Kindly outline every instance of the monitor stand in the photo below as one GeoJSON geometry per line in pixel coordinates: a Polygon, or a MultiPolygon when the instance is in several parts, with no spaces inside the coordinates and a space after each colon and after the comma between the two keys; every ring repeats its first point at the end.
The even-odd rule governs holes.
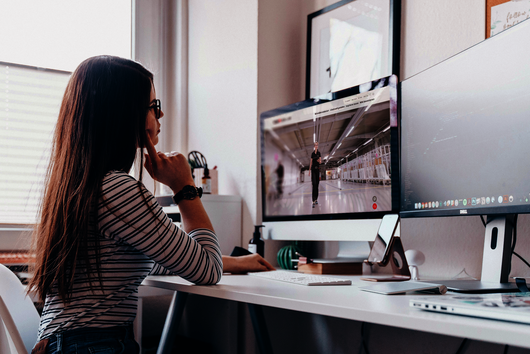
{"type": "Polygon", "coordinates": [[[516,226],[516,221],[515,214],[488,216],[486,225],[481,280],[448,280],[436,281],[447,286],[449,291],[464,293],[488,293],[511,292],[518,292],[519,290],[514,282],[509,282],[509,276],[511,268],[512,251],[511,246],[513,231],[516,226]]]}

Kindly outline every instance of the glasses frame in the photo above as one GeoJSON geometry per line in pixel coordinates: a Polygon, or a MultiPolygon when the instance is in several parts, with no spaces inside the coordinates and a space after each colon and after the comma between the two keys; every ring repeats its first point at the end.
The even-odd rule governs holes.
{"type": "Polygon", "coordinates": [[[155,99],[153,103],[149,106],[148,105],[148,109],[154,109],[154,111],[156,119],[160,119],[161,113],[161,103],[160,99],[155,99]]]}

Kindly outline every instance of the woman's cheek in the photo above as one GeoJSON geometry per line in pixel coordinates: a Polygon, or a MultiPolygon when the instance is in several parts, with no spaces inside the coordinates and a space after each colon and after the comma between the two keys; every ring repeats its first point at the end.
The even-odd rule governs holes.
{"type": "Polygon", "coordinates": [[[154,130],[148,129],[147,131],[150,136],[151,140],[155,146],[158,142],[158,135],[156,131],[154,130]]]}

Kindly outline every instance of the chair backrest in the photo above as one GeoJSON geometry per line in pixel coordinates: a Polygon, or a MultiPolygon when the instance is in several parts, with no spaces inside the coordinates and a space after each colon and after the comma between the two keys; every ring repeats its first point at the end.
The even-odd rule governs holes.
{"type": "Polygon", "coordinates": [[[7,307],[0,296],[0,354],[20,354],[22,353],[27,354],[27,352],[23,342],[10,315],[7,310],[7,307]],[[14,338],[12,338],[10,332],[13,332],[14,338]],[[20,350],[16,350],[18,346],[20,350]],[[17,344],[16,346],[14,343],[15,341],[17,344]]]}
{"type": "Polygon", "coordinates": [[[0,263],[0,318],[4,325],[19,354],[31,351],[37,339],[40,317],[30,297],[26,296],[25,292],[25,288],[16,275],[11,272],[8,268],[0,263]]]}

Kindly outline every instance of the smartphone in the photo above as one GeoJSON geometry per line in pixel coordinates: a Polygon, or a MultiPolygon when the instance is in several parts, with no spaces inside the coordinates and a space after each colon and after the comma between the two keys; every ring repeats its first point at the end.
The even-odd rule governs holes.
{"type": "Polygon", "coordinates": [[[390,257],[389,252],[391,248],[395,232],[399,223],[399,215],[395,214],[388,214],[383,217],[380,225],[379,230],[368,258],[368,262],[373,263],[378,263],[385,266],[388,262],[390,257]]]}

